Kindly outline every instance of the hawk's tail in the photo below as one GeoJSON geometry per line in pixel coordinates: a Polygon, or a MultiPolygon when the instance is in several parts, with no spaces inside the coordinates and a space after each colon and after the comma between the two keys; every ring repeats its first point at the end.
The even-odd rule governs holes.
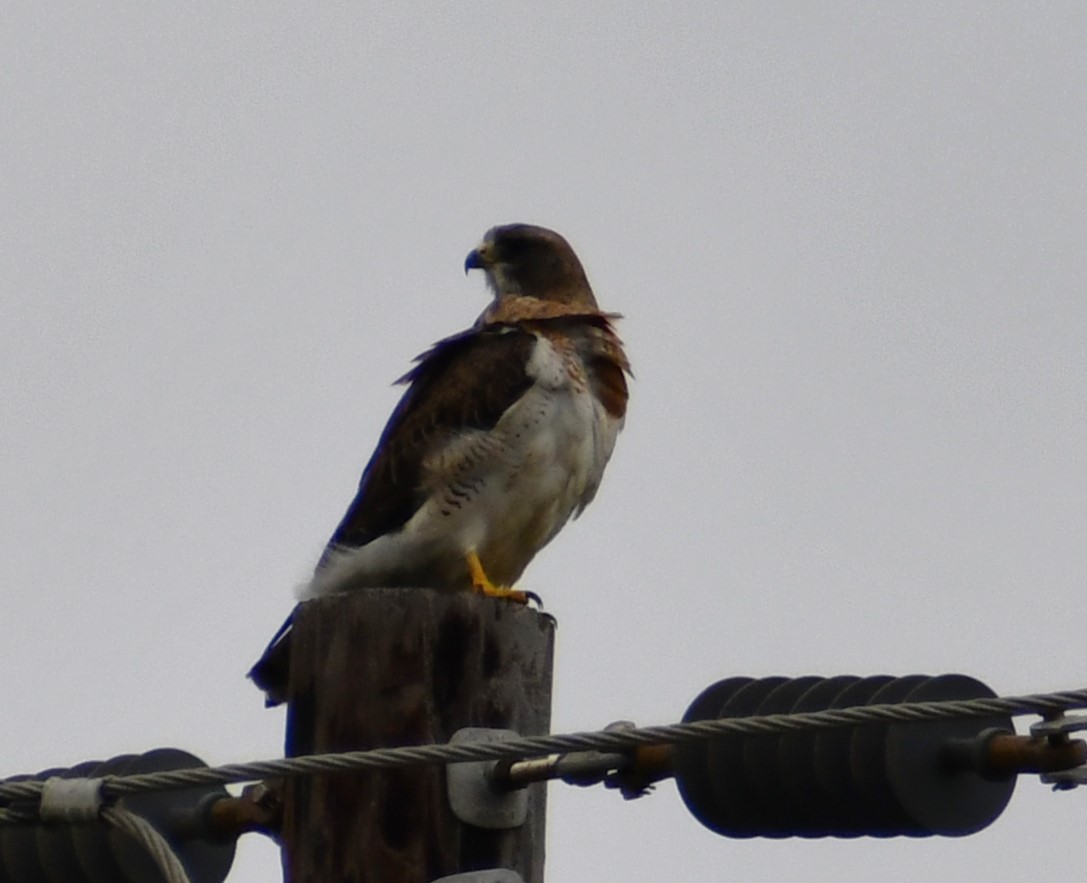
{"type": "Polygon", "coordinates": [[[265,693],[265,705],[271,707],[286,702],[290,665],[291,632],[295,615],[293,610],[273,637],[259,659],[246,675],[265,693]]]}

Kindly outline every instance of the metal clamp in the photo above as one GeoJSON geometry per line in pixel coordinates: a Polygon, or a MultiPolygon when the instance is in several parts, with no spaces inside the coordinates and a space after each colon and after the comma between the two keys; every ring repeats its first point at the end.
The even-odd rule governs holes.
{"type": "MultiPolygon", "coordinates": [[[[641,745],[623,752],[577,751],[526,760],[500,762],[492,772],[492,781],[500,790],[511,790],[525,787],[530,783],[557,779],[567,784],[585,787],[602,783],[608,788],[619,790],[627,800],[649,794],[655,782],[672,776],[672,745],[641,745]]],[[[635,725],[628,721],[617,721],[605,727],[605,733],[632,729],[635,725]]]]}
{"type": "MultiPolygon", "coordinates": [[[[494,780],[494,771],[499,761],[453,763],[446,767],[447,794],[452,811],[460,821],[481,828],[497,830],[519,827],[526,822],[528,811],[528,793],[523,789],[507,790],[497,787],[494,780]]],[[[482,728],[464,728],[453,734],[449,744],[500,741],[516,738],[520,735],[514,730],[482,728]]],[[[489,883],[490,878],[463,877],[463,883],[489,883]]],[[[494,878],[494,883],[506,883],[507,877],[494,878]]],[[[443,880],[460,880],[460,876],[443,880]]]]}
{"type": "Polygon", "coordinates": [[[102,785],[104,780],[100,778],[64,778],[60,776],[54,776],[47,779],[43,787],[40,804],[40,814],[43,822],[63,822],[71,824],[90,823],[98,820],[99,812],[103,806],[102,785]]]}
{"type": "MultiPolygon", "coordinates": [[[[1033,737],[1044,738],[1053,745],[1065,745],[1069,743],[1068,735],[1074,732],[1087,731],[1087,715],[1066,715],[1061,711],[1031,726],[1030,730],[1033,737]]],[[[1039,778],[1043,783],[1052,785],[1054,790],[1070,790],[1082,785],[1087,785],[1087,763],[1072,768],[1043,773],[1039,778]]]]}
{"type": "Polygon", "coordinates": [[[1059,712],[1054,715],[1034,724],[1030,728],[1031,735],[1037,737],[1055,738],[1066,737],[1072,732],[1087,731],[1087,715],[1069,715],[1059,712]]]}

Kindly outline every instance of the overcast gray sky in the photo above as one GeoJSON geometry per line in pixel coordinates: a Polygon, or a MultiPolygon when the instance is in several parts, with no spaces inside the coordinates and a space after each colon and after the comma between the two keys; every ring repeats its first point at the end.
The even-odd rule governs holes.
{"type": "MultiPolygon", "coordinates": [[[[553,721],[556,731],[677,720],[700,689],[724,675],[970,672],[1002,694],[1084,686],[1087,537],[1087,292],[1087,7],[1080,3],[833,3],[551,4],[7,3],[1,16],[0,249],[0,575],[6,599],[0,646],[0,776],[173,744],[218,764],[280,754],[283,713],[266,711],[243,675],[287,610],[347,503],[398,392],[390,383],[428,343],[471,322],[485,303],[482,279],[462,276],[462,258],[489,225],[521,219],[555,227],[575,244],[604,308],[618,310],[636,375],[628,420],[598,500],[525,573],[560,622],[553,721]]],[[[1009,881],[1080,875],[1087,794],[1057,794],[1024,779],[1005,814],[987,831],[963,840],[729,841],[707,832],[686,812],[670,783],[634,804],[602,791],[551,786],[547,871],[555,883],[682,880],[1009,881]]],[[[276,880],[278,852],[254,836],[243,844],[231,883],[276,880]]]]}

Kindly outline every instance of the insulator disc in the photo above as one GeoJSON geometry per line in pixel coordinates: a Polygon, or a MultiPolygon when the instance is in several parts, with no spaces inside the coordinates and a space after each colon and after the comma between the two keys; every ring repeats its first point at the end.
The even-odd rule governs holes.
{"type": "MultiPolygon", "coordinates": [[[[980,830],[997,818],[1006,806],[1015,788],[1016,776],[994,781],[970,771],[950,769],[943,761],[942,748],[953,739],[971,739],[990,728],[1015,732],[1010,716],[994,715],[989,717],[939,720],[889,725],[886,740],[886,751],[888,780],[898,800],[915,824],[930,833],[948,836],[963,836],[980,830]]],[[[911,702],[944,701],[994,697],[995,693],[983,683],[965,675],[950,674],[932,678],[915,688],[904,701],[911,702]]]]}
{"type": "MultiPolygon", "coordinates": [[[[815,746],[820,730],[810,729],[783,734],[778,745],[778,761],[779,777],[787,799],[791,803],[794,831],[797,835],[806,837],[825,836],[833,832],[828,827],[827,808],[831,800],[824,792],[820,784],[815,763],[815,746]]],[[[820,711],[827,709],[844,690],[861,680],[857,675],[841,675],[820,680],[799,698],[792,710],[797,713],[820,711]]]]}
{"type": "MultiPolygon", "coordinates": [[[[889,836],[926,833],[910,820],[906,812],[898,803],[888,778],[885,759],[888,724],[868,723],[854,728],[850,748],[850,775],[856,812],[863,821],[863,833],[869,836],[889,836]]],[[[904,702],[913,689],[932,679],[925,675],[911,675],[893,679],[879,690],[868,700],[867,705],[891,704],[904,702]]]]}
{"type": "MultiPolygon", "coordinates": [[[[758,786],[752,784],[744,769],[743,755],[747,737],[737,734],[718,737],[708,743],[708,769],[713,785],[714,804],[720,812],[728,835],[735,837],[758,836],[768,822],[758,795],[758,786]]],[[[717,714],[721,718],[739,718],[754,715],[762,703],[775,690],[790,680],[783,677],[769,677],[758,679],[736,691],[717,714]]]]}
{"type": "MultiPolygon", "coordinates": [[[[157,828],[169,841],[194,883],[221,883],[226,877],[233,861],[236,843],[232,840],[213,842],[202,838],[189,821],[183,822],[184,828],[178,829],[178,820],[198,818],[205,801],[216,796],[229,796],[223,786],[200,785],[189,788],[147,792],[125,796],[119,801],[119,805],[143,817],[157,828]]],[[[128,879],[149,883],[163,882],[163,876],[142,846],[120,832],[110,832],[110,845],[117,862],[122,866],[128,879]]],[[[126,770],[128,775],[207,766],[200,759],[185,751],[173,748],[159,748],[138,756],[126,770]]]]}
{"type": "MultiPolygon", "coordinates": [[[[850,756],[852,728],[845,727],[821,730],[815,740],[814,765],[821,793],[827,798],[825,814],[828,831],[839,836],[859,836],[863,829],[864,817],[858,810],[853,798],[853,789],[850,768],[850,756]]],[[[847,708],[866,704],[877,691],[895,678],[889,675],[876,675],[862,678],[844,689],[829,706],[833,709],[847,708]]]]}
{"type": "MultiPolygon", "coordinates": [[[[759,816],[763,821],[760,836],[775,837],[793,836],[797,823],[794,803],[790,798],[779,766],[778,749],[784,734],[767,734],[744,737],[741,766],[745,776],[747,790],[754,795],[761,809],[759,816]]],[[[799,699],[812,687],[827,680],[816,675],[788,679],[770,692],[754,712],[758,717],[791,712],[799,699]]]]}
{"type": "MultiPolygon", "coordinates": [[[[73,839],[74,826],[65,824],[35,826],[34,831],[39,862],[44,869],[48,878],[58,883],[71,883],[87,879],[79,861],[73,839]]],[[[98,761],[82,762],[73,767],[61,770],[54,774],[58,777],[66,779],[88,776],[98,764],[98,761]]]]}
{"type": "MultiPolygon", "coordinates": [[[[50,883],[45,871],[38,861],[35,831],[34,826],[0,826],[0,883],[50,883]]],[[[36,776],[22,774],[5,778],[5,782],[15,782],[36,779],[36,776]]],[[[58,769],[45,772],[51,775],[59,773],[58,769]]]]}
{"type": "MultiPolygon", "coordinates": [[[[77,826],[72,829],[72,840],[86,879],[95,883],[111,883],[128,879],[120,865],[116,861],[109,846],[107,829],[100,825],[77,826]]],[[[123,754],[100,762],[87,774],[93,777],[121,776],[128,772],[129,767],[139,755],[133,754],[123,754]]]]}
{"type": "MultiPolygon", "coordinates": [[[[707,760],[709,740],[700,739],[677,743],[674,750],[675,778],[680,795],[690,812],[704,825],[717,833],[728,834],[727,821],[719,811],[714,798],[714,783],[710,777],[707,760]]],[[[716,719],[722,706],[735,692],[753,681],[751,677],[731,677],[717,682],[704,690],[692,703],[683,717],[684,722],[716,719]]]]}

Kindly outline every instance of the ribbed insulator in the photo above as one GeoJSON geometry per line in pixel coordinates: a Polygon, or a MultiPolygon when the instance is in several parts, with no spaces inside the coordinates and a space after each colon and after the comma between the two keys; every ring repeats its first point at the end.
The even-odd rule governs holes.
{"type": "MultiPolygon", "coordinates": [[[[163,875],[142,845],[124,833],[99,824],[29,824],[16,826],[0,825],[0,883],[105,883],[163,883],[163,875]]],[[[185,868],[192,883],[223,883],[232,865],[235,848],[234,840],[214,842],[204,838],[209,828],[205,823],[207,809],[214,800],[229,796],[224,787],[208,785],[175,790],[167,790],[124,796],[116,804],[150,821],[167,840],[185,868]]],[[[136,755],[122,755],[109,760],[84,762],[68,769],[50,769],[34,775],[14,777],[3,781],[118,776],[207,766],[197,757],[180,749],[163,748],[136,755]]]]}
{"type": "MultiPolygon", "coordinates": [[[[711,830],[730,837],[964,836],[986,827],[1003,811],[1014,789],[1015,776],[992,780],[953,762],[951,747],[995,730],[1013,732],[1011,719],[1000,716],[851,725],[770,735],[733,735],[676,745],[675,774],[680,793],[691,812],[711,830]]],[[[966,675],[873,676],[728,678],[709,687],[689,706],[684,721],[848,708],[853,706],[982,698],[996,696],[986,685],[966,675]]]]}

